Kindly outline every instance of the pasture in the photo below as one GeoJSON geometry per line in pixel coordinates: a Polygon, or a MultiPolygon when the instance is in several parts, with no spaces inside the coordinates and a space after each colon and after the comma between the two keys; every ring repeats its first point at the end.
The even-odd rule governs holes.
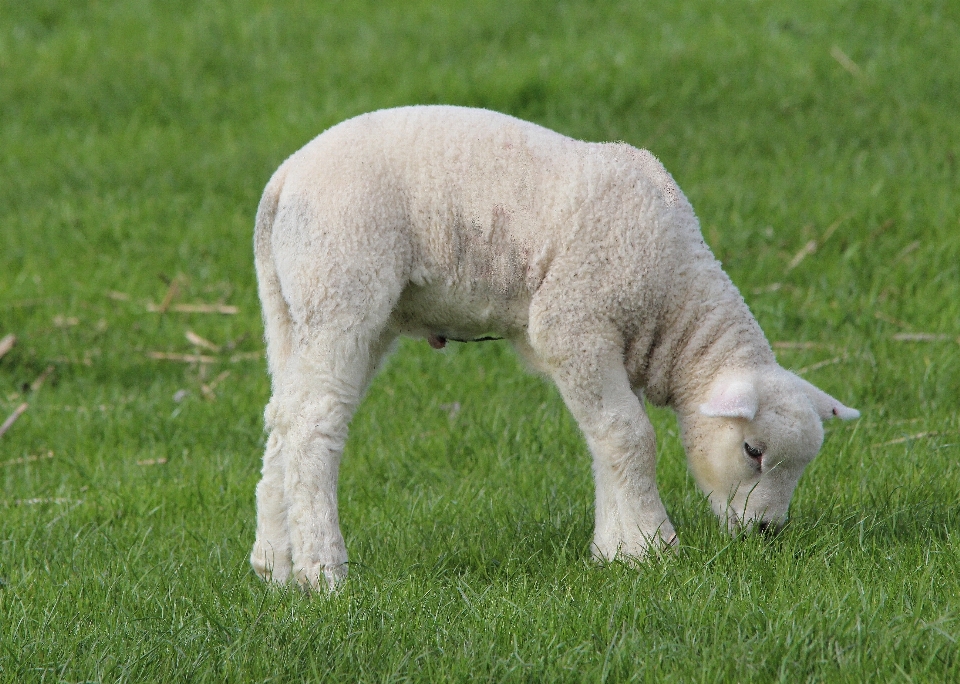
{"type": "Polygon", "coordinates": [[[684,2],[399,2],[0,2],[0,333],[17,341],[0,359],[0,421],[18,414],[0,439],[0,681],[956,681],[960,676],[960,5],[954,2],[684,2]],[[252,260],[252,221],[264,183],[283,159],[330,125],[367,110],[416,103],[445,103],[493,108],[586,140],[623,140],[658,155],[697,209],[705,238],[745,297],[783,364],[864,414],[858,422],[829,424],[823,449],[799,483],[787,528],[774,539],[727,537],[687,472],[673,415],[655,408],[661,494],[680,535],[681,553],[634,567],[590,561],[593,491],[587,447],[553,387],[524,371],[504,343],[451,344],[436,352],[422,340],[403,340],[372,386],[351,427],[340,480],[341,520],[351,561],[350,579],[337,594],[321,597],[264,585],[249,568],[268,384],[252,260]]]}

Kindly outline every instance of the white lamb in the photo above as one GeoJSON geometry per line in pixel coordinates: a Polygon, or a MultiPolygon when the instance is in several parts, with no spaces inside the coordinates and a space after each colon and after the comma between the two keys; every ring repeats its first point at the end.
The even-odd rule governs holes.
{"type": "Polygon", "coordinates": [[[382,357],[398,334],[425,337],[435,346],[493,335],[506,338],[529,364],[553,378],[592,451],[596,490],[594,556],[636,559],[677,539],[655,484],[655,435],[641,398],[672,407],[678,415],[689,466],[716,513],[732,529],[783,525],[797,480],[823,443],[822,419],[860,415],[778,365],[766,339],[739,293],[703,241],[694,212],[674,180],[651,153],[623,144],[583,143],[521,120],[485,110],[440,105],[378,111],[348,120],[324,132],[281,165],[266,187],[256,218],[255,252],[273,393],[265,413],[269,436],[257,498],[257,534],[250,562],[258,574],[279,583],[293,577],[306,588],[332,587],[347,574],[347,555],[337,516],[338,469],[350,419],[382,357]]]}

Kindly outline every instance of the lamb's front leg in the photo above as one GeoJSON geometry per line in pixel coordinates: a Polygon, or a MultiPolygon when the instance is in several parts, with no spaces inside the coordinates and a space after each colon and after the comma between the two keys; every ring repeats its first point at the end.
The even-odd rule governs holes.
{"type": "Polygon", "coordinates": [[[609,341],[612,335],[595,334],[567,335],[557,334],[535,340],[535,349],[548,367],[568,407],[583,431],[593,456],[593,467],[596,489],[596,525],[593,549],[594,556],[609,560],[618,557],[643,558],[652,550],[676,543],[676,535],[659,495],[656,483],[656,447],[654,430],[639,399],[631,389],[620,351],[609,341]]]}
{"type": "Polygon", "coordinates": [[[630,393],[633,399],[608,397],[601,401],[593,415],[585,415],[581,423],[593,456],[593,470],[596,488],[595,533],[592,552],[597,557],[609,560],[617,556],[643,558],[649,551],[676,544],[677,537],[660,498],[656,483],[655,468],[656,448],[653,428],[638,399],[630,393]]]}

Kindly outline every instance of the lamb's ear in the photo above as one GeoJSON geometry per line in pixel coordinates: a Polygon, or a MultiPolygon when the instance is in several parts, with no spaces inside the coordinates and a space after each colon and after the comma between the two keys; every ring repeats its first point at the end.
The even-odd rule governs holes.
{"type": "Polygon", "coordinates": [[[699,407],[700,412],[706,416],[717,417],[744,418],[751,421],[755,416],[758,406],[758,395],[754,383],[741,378],[722,378],[713,384],[709,400],[699,407]]]}
{"type": "Polygon", "coordinates": [[[801,385],[805,392],[812,402],[817,413],[821,419],[825,421],[831,418],[837,417],[843,420],[852,420],[860,417],[860,412],[854,409],[847,407],[831,396],[805,380],[798,378],[801,385]]]}

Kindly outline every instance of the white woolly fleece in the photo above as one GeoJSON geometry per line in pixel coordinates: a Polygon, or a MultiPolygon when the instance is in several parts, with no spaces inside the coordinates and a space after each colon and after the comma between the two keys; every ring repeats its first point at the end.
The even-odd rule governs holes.
{"type": "Polygon", "coordinates": [[[733,527],[783,522],[795,483],[822,443],[821,418],[857,416],[856,412],[779,367],[759,326],[703,241],[693,209],[672,178],[652,154],[621,143],[582,143],[535,125],[486,110],[427,105],[380,111],[350,119],[326,131],[284,162],[267,184],[257,216],[254,247],[274,393],[265,415],[270,434],[257,496],[259,525],[251,561],[258,574],[282,582],[293,576],[305,587],[331,587],[345,576],[347,558],[337,514],[337,472],[350,418],[389,344],[400,334],[427,338],[433,346],[494,335],[507,339],[530,364],[552,378],[583,431],[594,458],[597,526],[592,551],[600,558],[638,558],[677,539],[655,486],[655,436],[639,396],[678,411],[691,469],[719,515],[733,527]]]}

